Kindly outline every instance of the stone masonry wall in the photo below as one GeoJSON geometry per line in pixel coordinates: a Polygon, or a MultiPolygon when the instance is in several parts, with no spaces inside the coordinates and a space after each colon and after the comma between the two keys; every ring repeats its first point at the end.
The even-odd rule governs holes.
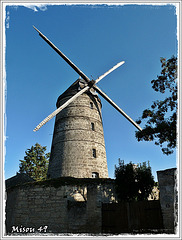
{"type": "Polygon", "coordinates": [[[162,171],[157,171],[158,180],[159,184],[160,194],[160,201],[163,219],[163,223],[164,227],[167,231],[174,232],[176,226],[177,220],[177,199],[176,180],[176,168],[171,168],[173,169],[169,169],[162,171]]]}
{"type": "Polygon", "coordinates": [[[116,200],[112,179],[85,179],[63,178],[58,179],[53,179],[41,182],[28,183],[7,189],[6,216],[6,229],[8,234],[21,234],[26,232],[30,234],[36,232],[45,233],[101,233],[102,218],[101,209],[102,202],[115,202],[116,200]]]}

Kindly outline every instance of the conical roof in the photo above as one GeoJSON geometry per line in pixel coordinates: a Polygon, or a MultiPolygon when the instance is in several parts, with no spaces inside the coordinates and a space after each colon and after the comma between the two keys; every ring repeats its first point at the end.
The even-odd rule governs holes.
{"type": "MultiPolygon", "coordinates": [[[[66,97],[70,97],[74,95],[82,89],[86,83],[87,82],[83,79],[80,78],[78,79],[64,92],[58,97],[56,105],[58,108],[58,104],[60,100],[66,97]]],[[[95,92],[90,92],[90,90],[88,90],[87,93],[92,94],[93,94],[98,97],[96,93],[95,95],[94,93],[95,92]]]]}

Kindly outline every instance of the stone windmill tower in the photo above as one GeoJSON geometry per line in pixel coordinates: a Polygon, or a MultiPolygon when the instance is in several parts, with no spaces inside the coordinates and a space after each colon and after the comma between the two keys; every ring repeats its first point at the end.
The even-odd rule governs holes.
{"type": "Polygon", "coordinates": [[[34,130],[35,131],[39,130],[42,126],[52,118],[56,116],[53,138],[52,142],[51,153],[48,171],[48,178],[54,178],[66,176],[70,176],[78,178],[89,178],[94,177],[107,178],[108,176],[107,164],[105,146],[102,122],[101,107],[101,101],[97,94],[98,93],[123,115],[136,127],[140,130],[143,130],[137,124],[102,91],[95,85],[107,75],[123,64],[124,61],[120,62],[96,80],[91,80],[73,63],[51,42],[37,29],[34,27],[41,37],[80,75],[80,78],[73,83],[64,93],[59,96],[56,104],[57,109],[40,123],[34,130]]]}
{"type": "MultiPolygon", "coordinates": [[[[104,138],[101,111],[101,102],[94,90],[84,93],[77,98],[64,109],[56,115],[55,125],[54,130],[48,174],[48,177],[52,178],[62,176],[70,176],[78,178],[87,178],[96,177],[107,178],[108,174],[104,138]]],[[[83,79],[78,79],[61,95],[59,97],[56,104],[58,108],[71,97],[73,96],[84,86],[85,82],[83,79]]]]}

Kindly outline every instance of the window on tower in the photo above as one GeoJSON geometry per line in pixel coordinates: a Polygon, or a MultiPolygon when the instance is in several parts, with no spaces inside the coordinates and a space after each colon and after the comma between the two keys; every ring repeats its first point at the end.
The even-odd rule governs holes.
{"type": "Polygon", "coordinates": [[[95,126],[93,122],[91,124],[91,128],[94,132],[95,129],[95,126]]]}
{"type": "Polygon", "coordinates": [[[94,158],[96,158],[96,149],[92,149],[92,153],[94,158]]]}
{"type": "Polygon", "coordinates": [[[97,172],[92,172],[92,178],[99,178],[99,173],[97,172]]]}
{"type": "Polygon", "coordinates": [[[93,102],[90,102],[90,108],[93,109],[93,102]]]}

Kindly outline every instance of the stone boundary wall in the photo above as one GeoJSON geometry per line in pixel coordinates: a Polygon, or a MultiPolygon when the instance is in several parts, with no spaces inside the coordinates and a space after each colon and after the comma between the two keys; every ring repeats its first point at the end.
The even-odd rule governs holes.
{"type": "Polygon", "coordinates": [[[60,178],[37,182],[32,182],[21,185],[18,185],[7,189],[6,214],[6,228],[7,234],[22,234],[26,233],[30,234],[38,232],[43,233],[101,233],[102,227],[102,203],[107,203],[116,202],[116,198],[114,188],[114,180],[110,179],[87,179],[65,178],[60,178]]]}
{"type": "Polygon", "coordinates": [[[172,168],[170,169],[169,169],[161,171],[157,171],[158,180],[159,184],[160,194],[160,201],[163,219],[163,221],[164,229],[170,232],[174,232],[177,225],[177,208],[178,210],[177,203],[177,178],[176,176],[177,172],[176,168],[172,168]]]}

